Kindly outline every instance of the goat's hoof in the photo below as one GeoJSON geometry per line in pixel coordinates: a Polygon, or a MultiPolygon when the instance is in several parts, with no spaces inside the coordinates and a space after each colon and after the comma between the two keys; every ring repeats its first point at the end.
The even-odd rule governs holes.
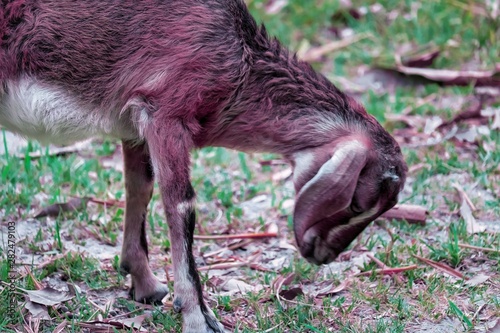
{"type": "Polygon", "coordinates": [[[137,289],[133,285],[131,289],[130,288],[129,294],[131,298],[138,302],[147,304],[158,305],[162,304],[162,299],[169,293],[169,289],[165,284],[158,283],[152,293],[145,293],[139,294],[137,289]]]}
{"type": "Polygon", "coordinates": [[[176,297],[173,302],[173,308],[174,312],[179,313],[181,313],[182,309],[182,300],[180,298],[176,297]]]}
{"type": "Polygon", "coordinates": [[[187,326],[184,328],[183,333],[227,333],[229,332],[224,329],[223,325],[218,322],[215,318],[211,318],[211,322],[209,323],[207,322],[204,328],[200,328],[196,327],[197,328],[187,326]]]}
{"type": "MultiPolygon", "coordinates": [[[[192,307],[186,307],[184,310],[191,308],[191,312],[187,313],[183,311],[183,333],[227,333],[223,326],[216,318],[213,312],[204,303],[202,306],[198,306],[193,309],[192,307]]],[[[177,298],[174,301],[174,311],[176,304],[180,306],[181,299],[177,298]]]]}

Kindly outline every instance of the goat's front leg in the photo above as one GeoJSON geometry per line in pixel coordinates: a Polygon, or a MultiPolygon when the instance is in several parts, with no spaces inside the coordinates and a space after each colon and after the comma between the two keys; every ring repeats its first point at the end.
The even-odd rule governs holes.
{"type": "Polygon", "coordinates": [[[145,230],[147,207],[152,195],[154,180],[152,167],[147,147],[143,144],[134,144],[123,140],[124,171],[126,195],[125,226],[120,268],[123,274],[130,273],[132,278],[132,287],[130,291],[132,297],[137,301],[151,303],[159,303],[168,292],[168,287],[157,280],[150,268],[148,262],[148,254],[146,234],[145,230]]]}
{"type": "Polygon", "coordinates": [[[156,177],[160,188],[170,232],[171,246],[174,274],[174,300],[173,304],[175,312],[183,312],[183,333],[220,333],[224,332],[223,326],[219,323],[204,301],[200,279],[196,269],[194,258],[192,252],[193,235],[195,224],[194,198],[195,194],[190,182],[190,150],[193,146],[191,134],[183,122],[178,119],[164,119],[155,123],[156,119],[149,124],[145,132],[145,136],[148,143],[156,177]]]}

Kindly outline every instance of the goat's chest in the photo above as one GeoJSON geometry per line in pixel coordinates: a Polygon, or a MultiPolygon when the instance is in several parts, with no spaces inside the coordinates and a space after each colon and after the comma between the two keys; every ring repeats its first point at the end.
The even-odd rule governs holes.
{"type": "Polygon", "coordinates": [[[112,136],[132,140],[137,138],[136,131],[130,121],[123,117],[117,117],[116,113],[105,110],[100,110],[75,98],[71,93],[60,87],[48,85],[27,77],[16,80],[6,81],[4,92],[0,91],[0,124],[5,128],[23,136],[36,139],[42,143],[68,144],[95,136],[112,136]]]}

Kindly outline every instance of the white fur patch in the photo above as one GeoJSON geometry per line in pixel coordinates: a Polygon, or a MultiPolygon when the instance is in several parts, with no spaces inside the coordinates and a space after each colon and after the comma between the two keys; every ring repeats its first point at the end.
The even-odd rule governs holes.
{"type": "Polygon", "coordinates": [[[377,204],[372,208],[355,217],[351,218],[348,223],[348,225],[354,225],[358,223],[363,222],[370,218],[379,212],[379,205],[377,204]]]}
{"type": "Polygon", "coordinates": [[[42,143],[68,144],[95,136],[113,136],[125,139],[137,139],[138,134],[131,122],[126,119],[112,116],[113,112],[106,110],[99,110],[89,103],[79,100],[67,91],[59,87],[49,85],[28,77],[24,77],[18,80],[6,82],[7,88],[4,94],[0,95],[0,122],[6,129],[30,138],[36,139],[42,143]]]}
{"type": "Polygon", "coordinates": [[[180,213],[178,214],[184,215],[190,210],[193,208],[193,202],[191,201],[186,201],[179,203],[177,206],[177,211],[180,213]]]}
{"type": "Polygon", "coordinates": [[[190,312],[183,312],[183,316],[184,328],[183,332],[189,333],[193,333],[206,332],[207,328],[206,325],[206,321],[204,316],[201,311],[200,305],[196,305],[190,312]]]}
{"type": "Polygon", "coordinates": [[[293,158],[295,163],[295,167],[293,173],[293,179],[294,183],[297,183],[298,179],[311,168],[314,164],[314,155],[312,152],[308,151],[302,151],[304,152],[299,152],[295,154],[294,154],[293,158]]]}

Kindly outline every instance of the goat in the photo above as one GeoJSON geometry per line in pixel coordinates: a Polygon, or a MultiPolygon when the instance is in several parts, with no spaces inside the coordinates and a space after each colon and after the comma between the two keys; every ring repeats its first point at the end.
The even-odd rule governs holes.
{"type": "Polygon", "coordinates": [[[158,303],[167,293],[167,287],[159,282],[149,267],[145,222],[147,206],[152,194],[154,179],[158,182],[169,227],[174,274],[174,310],[183,314],[183,333],[224,332],[223,328],[205,302],[192,251],[193,234],[195,225],[194,190],[190,182],[190,150],[207,146],[220,146],[246,151],[265,151],[281,154],[291,162],[294,170],[293,181],[297,195],[293,217],[295,238],[301,254],[315,264],[330,263],[373,220],[394,205],[403,186],[407,168],[397,143],[363,107],[267,35],[264,27],[259,27],[249,13],[243,0],[107,0],[3,0],[0,5],[0,123],[9,130],[43,142],[68,143],[94,136],[111,136],[122,139],[126,196],[123,246],[121,254],[121,271],[132,276],[131,295],[136,301],[158,303]]]}

